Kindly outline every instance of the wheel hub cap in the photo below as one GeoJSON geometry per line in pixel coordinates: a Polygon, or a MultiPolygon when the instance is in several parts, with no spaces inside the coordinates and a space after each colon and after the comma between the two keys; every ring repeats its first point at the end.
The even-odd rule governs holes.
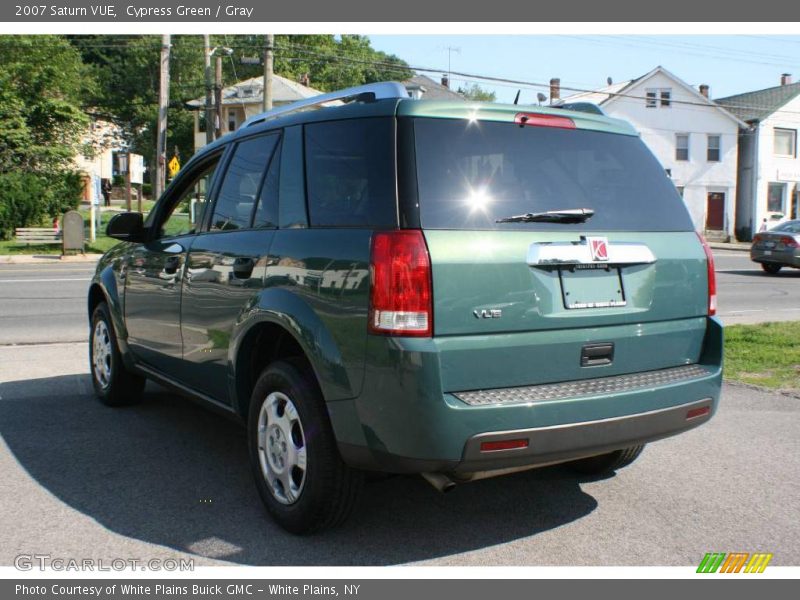
{"type": "Polygon", "coordinates": [[[110,335],[105,322],[101,320],[95,326],[92,338],[92,357],[93,373],[100,386],[104,389],[109,386],[111,378],[111,367],[112,345],[110,335]]]}
{"type": "Polygon", "coordinates": [[[288,396],[280,392],[272,392],[264,401],[259,412],[258,429],[258,452],[261,471],[271,493],[275,499],[284,504],[291,504],[297,501],[305,485],[307,455],[303,428],[296,407],[288,396]]]}

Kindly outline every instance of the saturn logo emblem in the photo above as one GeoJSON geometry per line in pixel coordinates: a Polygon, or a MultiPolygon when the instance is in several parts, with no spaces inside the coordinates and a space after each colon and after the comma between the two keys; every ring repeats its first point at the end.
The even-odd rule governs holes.
{"type": "Polygon", "coordinates": [[[608,252],[608,242],[606,237],[588,237],[587,240],[591,255],[591,259],[594,261],[609,261],[608,252]]]}

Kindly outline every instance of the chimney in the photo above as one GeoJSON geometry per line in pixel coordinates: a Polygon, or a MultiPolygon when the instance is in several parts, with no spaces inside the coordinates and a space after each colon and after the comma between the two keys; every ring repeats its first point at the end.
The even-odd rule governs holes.
{"type": "Polygon", "coordinates": [[[449,89],[449,75],[447,74],[442,74],[441,79],[441,85],[449,89]]]}
{"type": "Polygon", "coordinates": [[[560,78],[550,78],[550,100],[551,104],[556,101],[560,99],[560,78]]]}
{"type": "Polygon", "coordinates": [[[781,84],[782,86],[789,85],[792,83],[791,73],[783,73],[781,76],[781,84]]]}
{"type": "Polygon", "coordinates": [[[706,84],[700,84],[699,86],[699,90],[700,94],[707,98],[709,97],[709,86],[706,84]]]}

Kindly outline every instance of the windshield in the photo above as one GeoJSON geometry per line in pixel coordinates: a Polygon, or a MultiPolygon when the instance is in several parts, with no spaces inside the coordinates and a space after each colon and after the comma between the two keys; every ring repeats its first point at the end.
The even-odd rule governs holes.
{"type": "Polygon", "coordinates": [[[664,170],[638,137],[582,130],[526,126],[496,122],[418,118],[414,126],[421,227],[436,229],[562,230],[566,227],[581,230],[690,231],[694,228],[683,202],[664,170]],[[578,208],[592,209],[595,216],[581,224],[513,222],[499,223],[495,222],[508,216],[578,208]]]}

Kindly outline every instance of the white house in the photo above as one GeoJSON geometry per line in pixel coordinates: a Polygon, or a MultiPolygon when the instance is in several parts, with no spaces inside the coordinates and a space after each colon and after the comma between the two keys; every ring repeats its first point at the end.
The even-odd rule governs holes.
{"type": "Polygon", "coordinates": [[[120,127],[112,122],[92,117],[90,124],[82,138],[83,151],[73,157],[74,167],[80,172],[83,179],[83,201],[90,202],[93,198],[95,191],[95,180],[112,179],[114,153],[125,148],[124,136],[120,127]]]}
{"type": "MultiPolygon", "coordinates": [[[[247,119],[262,112],[263,90],[263,77],[257,77],[245,80],[222,89],[223,122],[220,128],[224,134],[236,130],[247,119]]],[[[274,107],[319,95],[321,92],[310,87],[277,75],[273,75],[273,103],[274,107]]],[[[194,136],[194,143],[195,151],[202,147],[206,144],[206,127],[204,110],[205,106],[205,97],[187,102],[187,106],[195,111],[194,136]]]]}
{"type": "MultiPolygon", "coordinates": [[[[562,102],[590,102],[600,105],[607,115],[629,121],[640,133],[643,140],[661,163],[683,198],[697,230],[703,232],[711,239],[729,239],[734,232],[737,173],[737,140],[739,128],[746,126],[744,122],[708,98],[708,86],[702,84],[698,90],[660,66],[642,76],[630,81],[610,85],[595,92],[580,93],[564,98],[562,102]]],[[[557,103],[559,96],[559,80],[551,80],[551,103],[557,103]]]]}
{"type": "Polygon", "coordinates": [[[739,131],[739,163],[736,230],[738,238],[748,241],[766,219],[771,226],[777,218],[800,218],[800,160],[797,141],[800,124],[800,83],[791,83],[791,76],[785,73],[781,78],[781,85],[774,87],[719,99],[719,103],[748,124],[739,131]]]}

